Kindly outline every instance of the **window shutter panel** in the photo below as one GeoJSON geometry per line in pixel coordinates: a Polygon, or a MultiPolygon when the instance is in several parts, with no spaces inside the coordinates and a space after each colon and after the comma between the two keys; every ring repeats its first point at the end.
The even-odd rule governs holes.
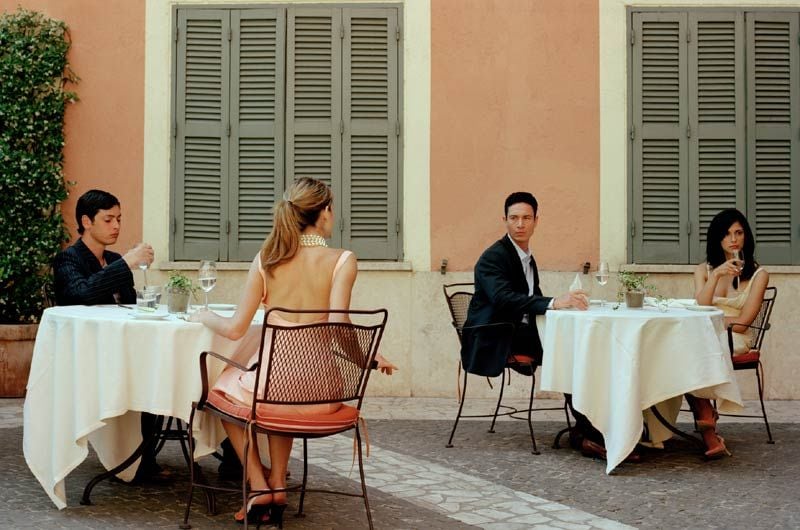
{"type": "Polygon", "coordinates": [[[227,257],[227,242],[223,220],[227,218],[227,190],[225,184],[228,174],[228,157],[226,129],[228,122],[229,44],[227,37],[229,26],[229,15],[224,10],[178,10],[179,39],[177,47],[176,92],[174,208],[176,222],[173,246],[175,260],[218,259],[227,257]]]}
{"type": "Polygon", "coordinates": [[[688,77],[689,81],[689,118],[691,134],[689,141],[689,172],[690,190],[688,194],[692,232],[690,236],[690,263],[705,261],[707,227],[712,219],[722,209],[736,207],[744,212],[746,205],[745,157],[746,153],[745,139],[744,50],[744,13],[704,11],[689,13],[688,77]]]}
{"type": "Polygon", "coordinates": [[[662,263],[688,263],[688,172],[687,51],[686,40],[687,18],[685,13],[633,13],[633,27],[636,35],[632,53],[633,145],[633,218],[635,222],[635,234],[633,238],[633,257],[635,262],[662,263]]]}
{"type": "Polygon", "coordinates": [[[273,205],[283,192],[284,121],[284,79],[285,13],[283,9],[242,9],[231,12],[232,39],[231,46],[231,76],[230,197],[231,226],[229,260],[250,261],[259,250],[273,223],[273,205]]]}
{"type": "Polygon", "coordinates": [[[347,218],[343,234],[343,244],[365,259],[396,259],[398,255],[398,144],[399,125],[398,104],[398,28],[397,9],[376,9],[346,8],[343,12],[345,35],[343,46],[343,116],[344,124],[342,172],[342,210],[347,218]]]}
{"type": "MultiPolygon", "coordinates": [[[[324,180],[331,188],[335,197],[334,210],[342,223],[346,214],[341,207],[341,52],[341,9],[291,7],[287,9],[286,112],[286,156],[287,180],[306,176],[324,180]]],[[[334,231],[330,244],[341,247],[341,231],[334,231]]]]}
{"type": "Polygon", "coordinates": [[[798,61],[798,15],[794,13],[775,13],[753,12],[746,16],[747,36],[748,99],[748,218],[754,231],[757,244],[756,255],[759,262],[766,264],[800,263],[797,232],[792,228],[798,226],[798,213],[792,211],[792,204],[800,204],[797,177],[800,173],[799,111],[800,99],[798,61]]]}

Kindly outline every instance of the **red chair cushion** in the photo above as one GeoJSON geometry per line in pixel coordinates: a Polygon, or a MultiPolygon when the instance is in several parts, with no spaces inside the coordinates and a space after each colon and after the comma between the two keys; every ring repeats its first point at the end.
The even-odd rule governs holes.
{"type": "Polygon", "coordinates": [[[530,356],[519,354],[513,354],[508,357],[507,362],[510,364],[514,363],[523,364],[531,364],[536,365],[536,359],[530,356]]]}
{"type": "Polygon", "coordinates": [[[754,363],[759,361],[760,357],[760,350],[751,349],[746,353],[739,355],[734,356],[732,359],[734,366],[749,364],[754,363]]]}
{"type": "MultiPolygon", "coordinates": [[[[256,422],[260,427],[271,430],[292,433],[332,434],[346,430],[355,426],[359,417],[359,409],[348,405],[343,405],[333,413],[321,414],[300,414],[292,410],[295,406],[265,404],[259,404],[256,408],[256,422]]],[[[221,391],[215,389],[210,391],[207,401],[211,405],[225,413],[243,420],[250,419],[251,408],[231,399],[221,391]]]]}

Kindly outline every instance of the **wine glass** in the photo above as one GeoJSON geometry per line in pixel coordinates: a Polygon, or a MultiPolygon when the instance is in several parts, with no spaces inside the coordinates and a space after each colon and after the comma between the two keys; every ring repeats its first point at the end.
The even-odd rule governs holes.
{"type": "MultiPolygon", "coordinates": [[[[595,279],[601,287],[601,291],[602,293],[602,287],[608,283],[609,277],[609,268],[607,262],[601,262],[598,264],[598,268],[595,274],[595,279]]],[[[600,306],[603,307],[605,303],[604,298],[601,293],[600,306]]]]}
{"type": "Polygon", "coordinates": [[[208,294],[214,287],[216,283],[217,275],[216,262],[209,260],[202,260],[200,266],[198,276],[200,286],[204,292],[204,309],[208,311],[208,294]]]}
{"type": "Polygon", "coordinates": [[[745,264],[744,257],[742,250],[734,250],[731,254],[732,259],[737,260],[737,267],[740,274],[743,269],[745,264]]]}

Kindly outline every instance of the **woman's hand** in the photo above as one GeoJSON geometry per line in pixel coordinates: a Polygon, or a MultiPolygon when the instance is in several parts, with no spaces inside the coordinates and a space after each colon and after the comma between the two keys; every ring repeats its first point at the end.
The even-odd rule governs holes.
{"type": "Polygon", "coordinates": [[[388,375],[392,375],[393,371],[400,370],[385,358],[379,353],[377,353],[375,359],[377,363],[377,369],[381,371],[384,374],[388,375]]]}
{"type": "Polygon", "coordinates": [[[727,276],[737,276],[741,273],[740,261],[734,258],[726,261],[714,269],[713,269],[712,273],[717,279],[727,276]]]}

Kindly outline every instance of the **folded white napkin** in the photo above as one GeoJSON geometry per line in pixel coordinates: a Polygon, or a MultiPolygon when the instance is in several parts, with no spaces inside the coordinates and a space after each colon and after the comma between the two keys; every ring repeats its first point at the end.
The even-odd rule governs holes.
{"type": "MultiPolygon", "coordinates": [[[[694,299],[665,299],[661,302],[668,307],[683,308],[687,306],[694,305],[698,305],[694,299]]],[[[658,307],[658,299],[654,297],[644,297],[644,305],[655,307],[658,307]]]]}

